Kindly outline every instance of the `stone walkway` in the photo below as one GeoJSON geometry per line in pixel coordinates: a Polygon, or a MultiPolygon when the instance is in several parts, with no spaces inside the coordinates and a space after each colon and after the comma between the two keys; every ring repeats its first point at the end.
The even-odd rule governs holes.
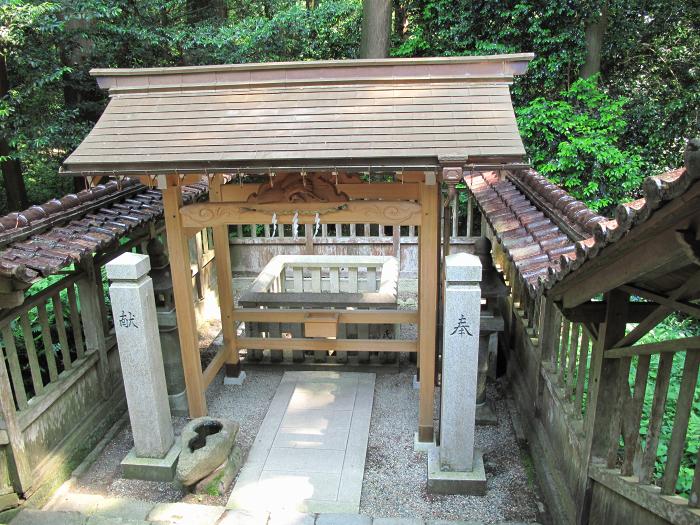
{"type": "MultiPolygon", "coordinates": [[[[289,512],[257,513],[241,510],[228,510],[222,507],[181,503],[157,503],[115,498],[101,498],[100,505],[90,509],[84,509],[80,512],[73,510],[44,510],[24,509],[11,521],[9,525],[482,525],[481,522],[467,521],[426,520],[407,518],[372,518],[356,514],[306,514],[289,512]]],[[[512,522],[502,522],[495,525],[538,525],[512,522]]]]}
{"type": "Polygon", "coordinates": [[[367,373],[302,371],[298,372],[285,372],[228,502],[227,508],[263,511],[330,512],[357,513],[359,508],[374,390],[375,375],[367,373]]]}

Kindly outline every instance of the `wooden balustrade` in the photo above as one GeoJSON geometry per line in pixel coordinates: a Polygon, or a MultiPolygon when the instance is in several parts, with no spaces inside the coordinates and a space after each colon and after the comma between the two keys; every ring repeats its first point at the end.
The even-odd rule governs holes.
{"type": "MultiPolygon", "coordinates": [[[[668,513],[668,504],[698,508],[699,468],[693,470],[693,483],[690,493],[680,494],[677,489],[681,468],[691,454],[688,432],[700,366],[700,336],[665,341],[616,347],[605,349],[596,332],[598,324],[568,319],[559,308],[545,297],[538,301],[536,309],[540,317],[529,334],[541,350],[542,371],[563,409],[560,416],[570,419],[567,428],[579,430],[586,439],[571,439],[580,454],[585,458],[585,443],[590,442],[599,417],[610,418],[604,425],[610,435],[602,437],[607,452],[601,459],[606,470],[601,470],[593,457],[589,475],[600,481],[610,482],[610,475],[617,475],[628,484],[638,485],[644,498],[673,497],[652,506],[668,513]],[[616,399],[605,398],[603,402],[617,408],[604,415],[587,412],[593,399],[609,391],[618,392],[616,399]],[[682,374],[672,389],[673,362],[680,364],[682,359],[682,374]],[[604,370],[617,362],[617,375],[606,374],[604,370]],[[594,354],[602,352],[602,359],[593,359],[594,354]],[[607,381],[618,382],[612,390],[607,381]],[[670,437],[664,429],[670,427],[670,437]]],[[[524,329],[530,324],[523,316],[525,309],[516,309],[524,329]]]]}

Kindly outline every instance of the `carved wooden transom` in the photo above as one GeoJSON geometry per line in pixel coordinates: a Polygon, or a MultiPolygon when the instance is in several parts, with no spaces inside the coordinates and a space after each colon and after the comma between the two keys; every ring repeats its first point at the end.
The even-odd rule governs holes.
{"type": "MultiPolygon", "coordinates": [[[[339,191],[336,186],[336,177],[331,174],[316,174],[303,177],[298,174],[291,173],[274,177],[272,181],[261,184],[257,192],[250,195],[247,202],[262,204],[274,203],[317,202],[347,202],[350,198],[344,193],[339,191]]],[[[342,179],[337,181],[343,183],[342,179]]]]}

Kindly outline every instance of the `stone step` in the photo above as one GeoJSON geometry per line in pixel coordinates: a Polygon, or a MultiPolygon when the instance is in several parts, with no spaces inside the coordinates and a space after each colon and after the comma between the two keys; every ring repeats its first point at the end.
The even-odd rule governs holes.
{"type": "MultiPolygon", "coordinates": [[[[123,498],[115,498],[86,494],[68,493],[53,498],[43,510],[24,509],[11,521],[9,525],[482,525],[481,522],[463,521],[429,520],[406,518],[372,518],[356,514],[305,514],[289,512],[257,513],[240,510],[231,510],[218,506],[184,503],[160,503],[123,498]]],[[[537,525],[518,522],[501,522],[495,525],[537,525]]]]}

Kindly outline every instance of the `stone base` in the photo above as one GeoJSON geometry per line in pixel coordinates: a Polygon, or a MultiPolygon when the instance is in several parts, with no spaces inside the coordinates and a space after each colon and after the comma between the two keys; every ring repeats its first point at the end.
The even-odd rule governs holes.
{"type": "Polygon", "coordinates": [[[233,385],[240,386],[244,383],[246,376],[246,371],[240,371],[239,375],[231,377],[224,375],[223,384],[226,385],[233,385]]]}
{"type": "Polygon", "coordinates": [[[480,405],[476,405],[476,425],[485,425],[498,426],[498,418],[491,402],[487,400],[487,401],[480,405]]]}
{"type": "Polygon", "coordinates": [[[420,442],[418,436],[418,432],[414,432],[414,452],[428,452],[430,448],[434,447],[435,445],[434,441],[426,442],[420,442]]]}
{"type": "Polygon", "coordinates": [[[173,416],[188,416],[189,414],[188,400],[187,399],[186,391],[182,391],[181,393],[168,396],[169,404],[172,417],[173,416]]]}
{"type": "Polygon", "coordinates": [[[133,448],[121,462],[122,472],[122,477],[128,479],[136,479],[150,481],[158,481],[169,482],[174,479],[177,463],[181,449],[177,440],[163,459],[154,458],[142,458],[136,456],[133,448]]]}
{"type": "Polygon", "coordinates": [[[213,472],[194,486],[193,492],[197,494],[205,494],[213,496],[219,496],[226,493],[240,470],[243,463],[243,454],[242,450],[238,445],[234,445],[230,454],[226,461],[213,472]]]}
{"type": "Polygon", "coordinates": [[[483,459],[483,453],[478,450],[474,450],[474,457],[473,470],[470,472],[447,472],[440,470],[439,453],[439,448],[434,446],[428,451],[427,484],[427,489],[428,493],[437,494],[451,494],[474,495],[482,496],[486,494],[486,478],[483,459]]]}

